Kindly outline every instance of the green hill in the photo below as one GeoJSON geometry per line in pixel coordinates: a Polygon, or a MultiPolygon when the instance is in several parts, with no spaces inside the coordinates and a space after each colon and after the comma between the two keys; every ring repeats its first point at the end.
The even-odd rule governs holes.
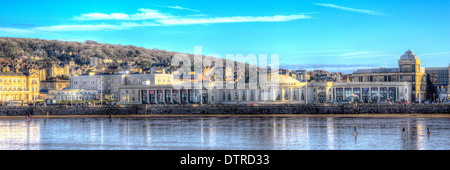
{"type": "Polygon", "coordinates": [[[125,46],[121,45],[103,44],[91,40],[87,40],[83,43],[79,42],[40,39],[22,38],[10,38],[0,37],[0,58],[7,59],[14,59],[22,55],[25,56],[38,56],[46,60],[73,61],[79,64],[85,64],[89,62],[89,58],[94,57],[104,58],[105,57],[118,60],[127,61],[135,61],[139,60],[144,61],[148,61],[152,63],[169,63],[171,59],[178,52],[169,52],[164,50],[143,48],[130,45],[125,46]]]}

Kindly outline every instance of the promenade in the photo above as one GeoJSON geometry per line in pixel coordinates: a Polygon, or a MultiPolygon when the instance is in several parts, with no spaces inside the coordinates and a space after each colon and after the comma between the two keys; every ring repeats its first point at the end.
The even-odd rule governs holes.
{"type": "Polygon", "coordinates": [[[50,116],[63,116],[78,115],[82,116],[95,115],[180,115],[213,115],[266,115],[274,114],[279,115],[339,115],[372,114],[450,114],[450,104],[412,104],[408,105],[400,104],[315,104],[257,104],[253,105],[249,104],[224,104],[200,105],[196,104],[182,105],[168,105],[126,105],[104,106],[68,106],[64,105],[50,106],[31,106],[17,107],[5,106],[0,108],[0,116],[23,116],[28,114],[50,116]]]}

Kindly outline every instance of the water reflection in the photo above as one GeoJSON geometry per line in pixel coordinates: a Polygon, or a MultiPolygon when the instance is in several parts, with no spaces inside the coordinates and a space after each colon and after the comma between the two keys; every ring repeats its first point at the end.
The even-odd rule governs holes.
{"type": "Polygon", "coordinates": [[[0,125],[0,135],[1,143],[0,148],[1,150],[12,149],[40,149],[38,144],[40,143],[40,124],[33,123],[32,121],[28,121],[22,120],[18,121],[14,120],[4,120],[0,125]]]}
{"type": "Polygon", "coordinates": [[[351,118],[329,117],[285,117],[277,116],[273,117],[261,116],[202,117],[183,116],[179,117],[113,118],[34,118],[29,123],[22,119],[0,119],[0,149],[4,150],[11,149],[95,149],[99,150],[108,149],[228,149],[236,150],[243,149],[280,149],[321,150],[328,149],[335,150],[362,149],[397,150],[450,149],[450,130],[450,119],[444,118],[351,118]],[[404,140],[401,136],[403,126],[407,134],[404,140]],[[427,134],[428,126],[433,130],[432,135],[427,134]],[[358,135],[354,135],[355,127],[357,127],[358,135]]]}

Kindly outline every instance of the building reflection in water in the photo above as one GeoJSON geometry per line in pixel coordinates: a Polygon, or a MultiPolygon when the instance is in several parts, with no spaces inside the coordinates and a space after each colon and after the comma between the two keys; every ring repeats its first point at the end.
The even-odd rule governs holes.
{"type": "Polygon", "coordinates": [[[417,140],[416,145],[418,150],[423,150],[424,148],[424,135],[427,133],[423,131],[426,131],[426,127],[425,123],[421,120],[417,120],[419,121],[416,121],[417,130],[416,131],[417,140]]]}
{"type": "Polygon", "coordinates": [[[334,118],[332,117],[327,117],[326,120],[327,136],[327,141],[328,149],[332,150],[335,149],[334,146],[334,118]]]}
{"type": "Polygon", "coordinates": [[[23,121],[25,120],[17,119],[13,119],[8,121],[0,121],[0,150],[7,150],[11,149],[16,150],[36,150],[40,149],[40,127],[38,123],[28,122],[23,121]]]}
{"type": "Polygon", "coordinates": [[[299,150],[346,149],[402,149],[406,150],[413,149],[419,150],[426,149],[449,149],[450,143],[448,142],[450,119],[408,118],[344,118],[334,117],[268,116],[252,117],[240,116],[221,117],[186,116],[182,117],[120,118],[114,118],[111,123],[108,119],[98,118],[53,118],[37,119],[27,123],[22,119],[0,119],[0,149],[117,149],[121,150],[132,149],[226,149],[263,149],[278,149],[282,150],[289,149],[299,150]],[[408,130],[408,140],[402,140],[401,135],[403,126],[408,130]],[[356,139],[352,134],[356,124],[359,134],[356,145],[356,139]],[[432,136],[427,140],[427,128],[432,125],[432,136]]]}

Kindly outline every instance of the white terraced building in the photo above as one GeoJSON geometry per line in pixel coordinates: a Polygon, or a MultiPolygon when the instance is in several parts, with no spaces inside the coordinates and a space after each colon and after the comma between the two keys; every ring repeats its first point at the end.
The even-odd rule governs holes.
{"type": "MultiPolygon", "coordinates": [[[[279,75],[279,79],[278,83],[231,83],[232,89],[222,88],[210,88],[196,89],[191,86],[188,88],[175,88],[170,84],[163,84],[159,85],[149,82],[143,83],[139,85],[127,85],[119,86],[120,100],[121,104],[181,104],[179,103],[192,104],[206,103],[214,104],[257,103],[324,103],[345,100],[355,100],[369,102],[369,101],[392,100],[394,103],[402,100],[411,100],[411,82],[301,82],[291,77],[284,75],[279,75]]],[[[207,82],[207,87],[211,87],[217,84],[211,82],[207,82]]],[[[226,83],[220,82],[221,87],[226,87],[226,83]]]]}

